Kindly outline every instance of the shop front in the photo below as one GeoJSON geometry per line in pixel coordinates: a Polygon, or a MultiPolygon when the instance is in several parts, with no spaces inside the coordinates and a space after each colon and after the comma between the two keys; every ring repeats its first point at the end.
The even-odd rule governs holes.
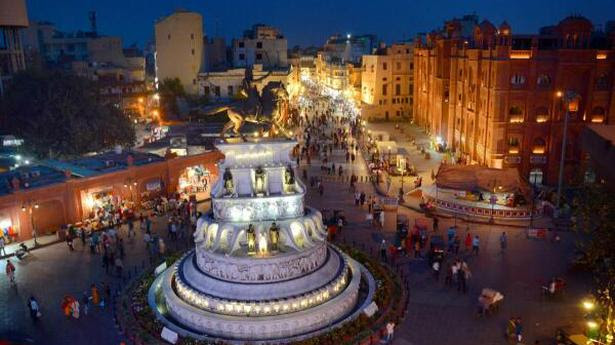
{"type": "Polygon", "coordinates": [[[208,199],[210,196],[211,185],[210,187],[210,173],[209,169],[204,168],[203,165],[194,165],[184,169],[179,178],[177,191],[181,199],[196,199],[196,201],[202,201],[208,199]]]}
{"type": "Polygon", "coordinates": [[[157,199],[161,197],[165,196],[165,189],[164,182],[159,178],[153,178],[148,180],[142,184],[142,189],[140,194],[141,206],[145,209],[152,209],[155,204],[157,199]]]}
{"type": "Polygon", "coordinates": [[[16,240],[19,236],[18,226],[14,225],[13,220],[11,216],[8,212],[0,211],[0,237],[4,239],[5,243],[10,243],[16,240]]]}
{"type": "Polygon", "coordinates": [[[122,201],[125,199],[111,186],[104,187],[86,190],[81,192],[83,212],[83,218],[100,223],[103,225],[111,222],[116,211],[122,206],[122,201]]]}

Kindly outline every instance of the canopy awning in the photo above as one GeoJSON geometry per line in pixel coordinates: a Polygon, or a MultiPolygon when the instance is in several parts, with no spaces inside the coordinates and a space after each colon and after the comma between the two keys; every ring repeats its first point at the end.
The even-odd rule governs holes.
{"type": "Polygon", "coordinates": [[[525,195],[530,195],[530,187],[527,181],[523,180],[519,174],[518,170],[514,168],[498,169],[482,167],[477,165],[459,165],[441,164],[436,177],[436,187],[443,188],[470,191],[484,191],[502,193],[511,193],[516,192],[525,195]]]}

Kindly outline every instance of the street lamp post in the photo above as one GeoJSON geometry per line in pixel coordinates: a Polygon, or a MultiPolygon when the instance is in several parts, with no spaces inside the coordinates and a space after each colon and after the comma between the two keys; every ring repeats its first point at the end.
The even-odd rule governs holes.
{"type": "Polygon", "coordinates": [[[399,202],[400,204],[404,202],[404,196],[403,198],[404,192],[404,179],[405,167],[404,167],[401,172],[401,184],[399,192],[399,202]]]}
{"type": "Polygon", "coordinates": [[[532,189],[532,200],[530,212],[530,221],[529,228],[532,229],[533,227],[534,214],[535,206],[536,194],[535,196],[536,184],[536,175],[534,174],[535,175],[531,175],[532,189]]]}
{"type": "Polygon", "coordinates": [[[22,206],[22,212],[27,212],[29,213],[30,223],[31,224],[34,243],[34,247],[38,246],[37,235],[38,237],[37,231],[34,220],[34,210],[39,208],[39,204],[36,202],[28,201],[27,203],[22,206]]]}
{"type": "Polygon", "coordinates": [[[559,168],[558,182],[557,197],[557,206],[558,212],[561,205],[561,195],[563,182],[564,164],[566,151],[567,131],[570,109],[571,111],[571,103],[574,101],[579,99],[580,97],[576,92],[568,90],[563,94],[559,90],[556,95],[561,98],[563,96],[563,104],[566,106],[564,114],[564,120],[562,140],[561,153],[559,168]]]}

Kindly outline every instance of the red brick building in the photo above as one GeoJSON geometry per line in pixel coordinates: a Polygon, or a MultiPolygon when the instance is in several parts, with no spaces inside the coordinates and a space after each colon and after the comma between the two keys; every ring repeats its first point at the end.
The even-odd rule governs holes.
{"type": "Polygon", "coordinates": [[[555,184],[558,177],[565,109],[562,95],[571,90],[581,97],[570,106],[565,165],[565,178],[571,178],[584,157],[579,140],[581,130],[588,124],[611,124],[615,122],[615,106],[613,82],[615,55],[613,34],[595,31],[591,22],[583,17],[567,17],[554,26],[542,28],[539,34],[529,35],[513,34],[513,29],[505,21],[498,28],[486,20],[478,24],[478,16],[472,15],[446,22],[443,29],[418,37],[414,50],[414,107],[415,121],[441,140],[465,162],[482,164],[497,168],[516,167],[526,179],[532,174],[538,183],[555,184]]]}
{"type": "Polygon", "coordinates": [[[197,167],[207,172],[210,183],[214,182],[218,173],[216,163],[223,157],[217,150],[201,154],[165,159],[156,155],[133,152],[115,153],[108,153],[92,158],[86,158],[70,162],[43,162],[39,165],[31,166],[0,174],[0,230],[7,234],[11,231],[13,238],[20,241],[32,238],[33,221],[39,235],[52,233],[65,224],[78,222],[88,218],[96,204],[107,198],[116,200],[129,200],[138,203],[156,195],[173,195],[190,183],[184,180],[187,170],[197,167]]]}

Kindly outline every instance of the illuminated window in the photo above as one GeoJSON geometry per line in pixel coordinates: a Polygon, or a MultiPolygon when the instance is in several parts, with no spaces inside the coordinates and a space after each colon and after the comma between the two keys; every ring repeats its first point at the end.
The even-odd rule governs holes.
{"type": "Polygon", "coordinates": [[[509,109],[509,122],[512,123],[522,123],[524,122],[524,118],[522,109],[518,106],[514,106],[509,109]]]}
{"type": "Polygon", "coordinates": [[[540,87],[545,88],[550,86],[551,84],[551,79],[548,75],[544,74],[542,74],[538,76],[537,81],[537,85],[540,87]]]}
{"type": "Polygon", "coordinates": [[[545,107],[538,107],[536,110],[536,119],[535,119],[537,123],[543,123],[548,121],[549,119],[549,113],[547,108],[545,107]]]}
{"type": "Polygon", "coordinates": [[[607,90],[609,87],[609,76],[607,73],[603,73],[596,79],[595,86],[597,90],[607,90]]]}
{"type": "Polygon", "coordinates": [[[536,138],[534,141],[532,149],[532,153],[535,154],[544,154],[546,151],[546,143],[544,139],[540,138],[536,138]]]}
{"type": "Polygon", "coordinates": [[[529,182],[533,185],[535,186],[537,185],[541,185],[543,180],[543,172],[541,169],[537,168],[530,170],[529,178],[529,182]]]}
{"type": "Polygon", "coordinates": [[[510,139],[509,137],[508,148],[508,152],[511,154],[518,154],[520,151],[520,146],[519,139],[515,137],[511,137],[510,139]]]}
{"type": "Polygon", "coordinates": [[[511,84],[514,86],[520,86],[524,85],[526,80],[524,76],[519,74],[514,74],[511,78],[511,84]]]}
{"type": "Polygon", "coordinates": [[[591,122],[594,123],[603,123],[605,119],[605,109],[602,107],[595,107],[592,109],[591,118],[591,122]]]}

